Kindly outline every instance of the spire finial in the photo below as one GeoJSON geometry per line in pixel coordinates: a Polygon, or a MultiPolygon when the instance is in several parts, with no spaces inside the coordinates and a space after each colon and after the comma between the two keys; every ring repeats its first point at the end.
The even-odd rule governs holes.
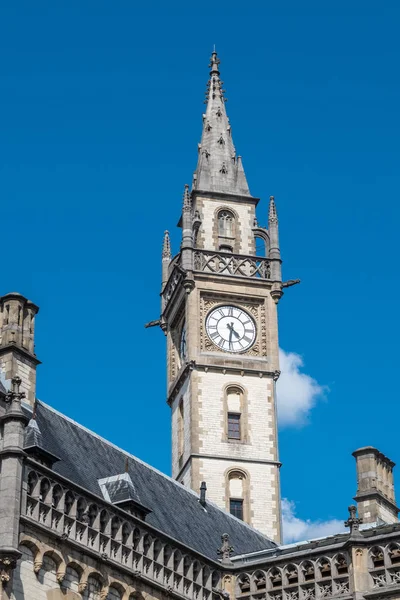
{"type": "Polygon", "coordinates": [[[277,213],[275,201],[274,196],[270,196],[269,211],[269,222],[272,223],[277,222],[278,218],[277,217],[277,213]]]}
{"type": "Polygon", "coordinates": [[[165,259],[163,258],[170,260],[171,258],[171,248],[169,232],[166,230],[164,233],[163,243],[162,250],[162,258],[165,259]]]}
{"type": "Polygon", "coordinates": [[[189,185],[185,184],[184,188],[183,201],[183,211],[191,211],[192,207],[191,197],[190,194],[189,189],[189,185]]]}
{"type": "Polygon", "coordinates": [[[219,68],[220,61],[217,55],[217,53],[214,44],[214,49],[211,56],[209,66],[211,70],[210,73],[211,77],[213,75],[220,75],[219,68]]]}

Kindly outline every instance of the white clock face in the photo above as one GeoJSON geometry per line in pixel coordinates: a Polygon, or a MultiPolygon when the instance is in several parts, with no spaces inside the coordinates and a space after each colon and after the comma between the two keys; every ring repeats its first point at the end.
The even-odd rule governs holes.
{"type": "Polygon", "coordinates": [[[222,350],[230,352],[242,352],[248,350],[254,343],[256,336],[256,326],[253,318],[247,312],[235,306],[229,305],[216,308],[209,313],[206,320],[206,331],[211,341],[222,350]]]}

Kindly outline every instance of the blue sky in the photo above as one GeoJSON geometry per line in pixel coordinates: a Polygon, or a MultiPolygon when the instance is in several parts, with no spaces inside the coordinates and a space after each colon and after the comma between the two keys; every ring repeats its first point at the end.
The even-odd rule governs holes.
{"type": "Polygon", "coordinates": [[[178,221],[183,187],[195,169],[210,51],[217,44],[235,145],[243,160],[252,193],[262,198],[257,216],[263,225],[267,220],[267,198],[276,195],[285,278],[301,278],[301,285],[288,289],[279,306],[281,348],[296,355],[288,367],[296,382],[301,372],[315,381],[302,378],[305,404],[295,394],[285,400],[286,415],[296,415],[281,425],[282,494],[294,504],[300,520],[343,520],[356,487],[353,449],[373,444],[395,461],[400,461],[397,439],[399,409],[397,388],[398,292],[399,161],[400,157],[398,3],[346,2],[252,2],[245,5],[235,0],[228,5],[151,2],[139,12],[135,2],[20,2],[0,7],[0,79],[1,293],[19,290],[42,307],[37,320],[38,390],[41,399],[166,472],[170,471],[170,434],[165,379],[165,344],[161,330],[144,330],[144,323],[159,316],[161,239],[164,229],[170,229],[175,252],[179,245],[178,221]]]}

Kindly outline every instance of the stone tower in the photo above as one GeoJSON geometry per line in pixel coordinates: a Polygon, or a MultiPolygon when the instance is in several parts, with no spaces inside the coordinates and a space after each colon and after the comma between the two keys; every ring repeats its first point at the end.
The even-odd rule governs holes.
{"type": "Polygon", "coordinates": [[[396,464],[374,447],[369,446],[357,449],[353,454],[356,460],[357,480],[357,495],[353,498],[357,501],[359,515],[364,523],[373,523],[379,525],[384,523],[391,524],[397,522],[399,509],[396,505],[393,478],[393,468],[396,464]]]}
{"type": "Polygon", "coordinates": [[[36,394],[36,367],[40,362],[35,355],[34,346],[34,331],[35,317],[39,309],[36,305],[18,293],[10,293],[0,298],[0,382],[8,391],[11,387],[11,379],[18,376],[21,380],[21,393],[25,393],[25,400],[33,406],[36,394]]]}
{"type": "Polygon", "coordinates": [[[207,485],[207,498],[277,541],[281,538],[280,494],[275,385],[279,375],[277,305],[286,284],[282,284],[277,213],[274,198],[270,198],[267,229],[258,225],[256,215],[258,200],[250,194],[241,158],[235,153],[219,69],[219,60],[215,51],[211,59],[201,142],[198,148],[198,161],[191,190],[185,185],[181,220],[182,238],[180,252],[172,259],[168,232],[165,234],[162,257],[162,308],[161,325],[167,336],[168,401],[172,412],[172,470],[174,478],[198,492],[202,481],[207,485]]]}

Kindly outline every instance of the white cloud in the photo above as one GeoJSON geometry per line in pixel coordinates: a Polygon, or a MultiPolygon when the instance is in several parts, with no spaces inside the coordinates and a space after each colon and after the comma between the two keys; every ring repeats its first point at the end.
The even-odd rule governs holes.
{"type": "Polygon", "coordinates": [[[306,373],[300,372],[303,365],[303,360],[301,356],[292,352],[286,352],[280,348],[279,357],[281,372],[277,385],[278,422],[280,426],[297,426],[302,425],[306,422],[310,411],[319,399],[323,398],[327,388],[319,384],[316,380],[306,373]]]}
{"type": "Polygon", "coordinates": [[[304,541],[318,538],[340,533],[346,531],[342,520],[334,519],[322,521],[303,520],[295,516],[295,503],[284,498],[282,502],[283,538],[285,543],[291,543],[297,541],[304,541]]]}

